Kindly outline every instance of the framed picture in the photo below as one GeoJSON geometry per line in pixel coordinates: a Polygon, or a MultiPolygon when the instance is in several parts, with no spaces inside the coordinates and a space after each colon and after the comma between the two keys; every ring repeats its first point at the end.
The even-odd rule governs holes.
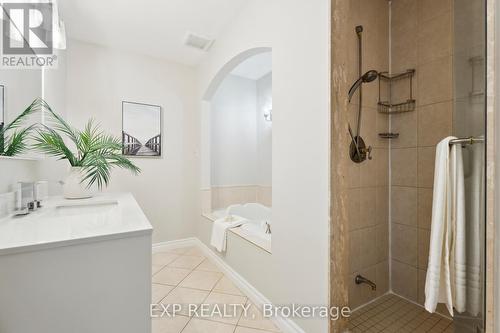
{"type": "Polygon", "coordinates": [[[142,157],[159,157],[162,153],[162,118],[160,106],[133,102],[122,101],[122,133],[123,155],[142,157]]]}

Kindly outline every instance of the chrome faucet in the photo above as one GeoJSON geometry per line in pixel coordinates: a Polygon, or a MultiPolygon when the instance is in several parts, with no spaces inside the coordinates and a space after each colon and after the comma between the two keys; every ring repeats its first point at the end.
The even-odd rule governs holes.
{"type": "Polygon", "coordinates": [[[265,234],[271,234],[271,226],[266,220],[265,225],[266,229],[265,230],[265,234]]]}
{"type": "Polygon", "coordinates": [[[360,284],[364,283],[369,285],[370,286],[372,290],[376,290],[376,284],[370,280],[360,275],[357,275],[355,278],[355,282],[356,284],[360,284]]]}

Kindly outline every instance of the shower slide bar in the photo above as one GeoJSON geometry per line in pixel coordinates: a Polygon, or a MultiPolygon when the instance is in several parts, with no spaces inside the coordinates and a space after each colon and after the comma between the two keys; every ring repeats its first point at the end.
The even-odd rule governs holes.
{"type": "Polygon", "coordinates": [[[485,139],[481,137],[468,137],[466,138],[460,138],[452,140],[449,143],[449,145],[459,144],[464,145],[470,145],[478,143],[484,143],[485,141],[485,139]]]}

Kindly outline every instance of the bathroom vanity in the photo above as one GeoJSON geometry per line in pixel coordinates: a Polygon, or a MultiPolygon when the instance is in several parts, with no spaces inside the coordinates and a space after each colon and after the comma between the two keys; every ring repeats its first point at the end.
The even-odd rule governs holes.
{"type": "Polygon", "coordinates": [[[5,218],[0,220],[0,333],[48,332],[53,333],[96,333],[109,332],[132,333],[151,331],[149,312],[151,296],[151,246],[152,228],[148,220],[131,194],[121,193],[117,194],[103,194],[87,200],[67,200],[60,198],[52,198],[45,203],[44,207],[26,216],[5,218]]]}

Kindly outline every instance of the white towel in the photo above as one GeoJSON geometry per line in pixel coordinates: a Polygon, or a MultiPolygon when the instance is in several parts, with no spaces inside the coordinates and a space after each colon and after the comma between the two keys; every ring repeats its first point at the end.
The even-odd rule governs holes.
{"type": "Polygon", "coordinates": [[[212,229],[211,241],[211,245],[215,247],[219,252],[225,252],[226,248],[227,229],[237,227],[249,221],[241,217],[233,215],[230,215],[223,218],[214,221],[212,229]]]}
{"type": "Polygon", "coordinates": [[[469,179],[467,179],[468,197],[467,204],[467,311],[473,316],[477,316],[481,310],[482,304],[481,300],[482,290],[482,256],[481,237],[484,233],[483,225],[484,217],[484,145],[477,144],[471,147],[472,153],[471,174],[469,179]]]}
{"type": "Polygon", "coordinates": [[[428,266],[426,279],[425,294],[425,308],[432,313],[436,310],[437,303],[445,303],[452,317],[454,307],[459,312],[465,312],[466,296],[465,213],[464,183],[462,153],[460,145],[452,145],[450,150],[449,142],[456,137],[447,137],[438,144],[436,150],[433,199],[432,220],[428,266]]]}

